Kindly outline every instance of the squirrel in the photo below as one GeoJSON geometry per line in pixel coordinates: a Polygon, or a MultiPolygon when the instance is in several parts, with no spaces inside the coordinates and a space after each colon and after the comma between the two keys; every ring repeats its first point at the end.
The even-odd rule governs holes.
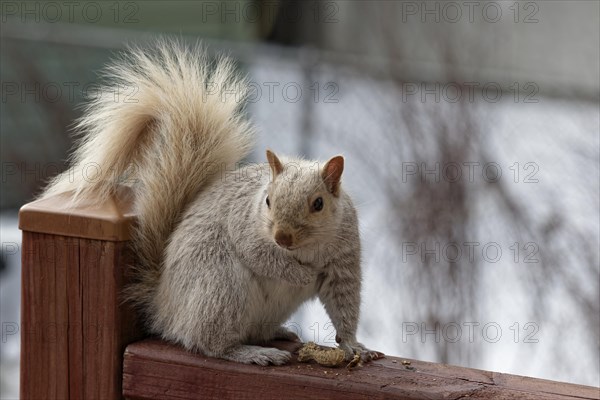
{"type": "Polygon", "coordinates": [[[356,353],[366,360],[380,358],[382,354],[368,349],[356,340],[361,288],[361,250],[356,209],[340,183],[345,161],[342,156],[335,156],[322,166],[303,159],[279,157],[267,149],[267,162],[248,166],[239,166],[253,146],[254,128],[244,115],[242,99],[248,94],[248,81],[237,72],[231,59],[221,56],[212,63],[202,45],[188,46],[176,41],[160,40],[148,48],[132,47],[106,69],[106,84],[87,105],[83,115],[75,126],[81,136],[71,156],[71,168],[50,181],[41,197],[72,191],[73,202],[100,203],[115,193],[123,177],[132,183],[137,223],[132,240],[137,262],[132,266],[134,281],[125,291],[125,296],[139,311],[149,333],[205,355],[247,364],[280,365],[290,361],[291,352],[261,346],[273,339],[300,341],[299,337],[282,325],[303,302],[316,297],[321,300],[336,330],[336,340],[349,361],[356,353]],[[136,93],[124,101],[116,101],[115,94],[124,88],[134,88],[136,93]],[[95,165],[96,177],[85,179],[84,169],[90,165],[95,165]]]}

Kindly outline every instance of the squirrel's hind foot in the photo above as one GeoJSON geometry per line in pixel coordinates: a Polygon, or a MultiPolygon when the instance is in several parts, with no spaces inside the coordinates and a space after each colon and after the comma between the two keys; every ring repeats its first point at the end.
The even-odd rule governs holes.
{"type": "Polygon", "coordinates": [[[275,365],[282,365],[287,363],[291,358],[291,353],[287,351],[281,350],[274,348],[265,347],[250,345],[241,345],[232,349],[225,354],[221,356],[221,358],[246,364],[256,364],[266,366],[270,364],[275,365]]]}

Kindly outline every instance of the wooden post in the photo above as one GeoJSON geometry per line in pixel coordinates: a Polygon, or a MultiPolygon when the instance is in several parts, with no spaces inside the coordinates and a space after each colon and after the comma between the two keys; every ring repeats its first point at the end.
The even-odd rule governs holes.
{"type": "Polygon", "coordinates": [[[134,259],[127,245],[134,217],[131,211],[131,193],[122,188],[115,198],[96,208],[84,207],[67,209],[68,196],[64,195],[30,203],[21,208],[19,215],[19,228],[23,231],[22,256],[20,398],[26,399],[121,399],[122,363],[125,346],[141,336],[134,322],[133,313],[121,303],[120,292],[127,281],[126,268],[134,259]]]}

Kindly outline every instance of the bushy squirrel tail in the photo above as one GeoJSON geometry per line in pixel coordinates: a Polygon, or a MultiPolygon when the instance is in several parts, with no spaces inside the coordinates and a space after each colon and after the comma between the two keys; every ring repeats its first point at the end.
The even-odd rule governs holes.
{"type": "Polygon", "coordinates": [[[76,127],[81,136],[71,159],[70,169],[50,182],[42,197],[69,191],[73,192],[74,203],[91,202],[101,203],[114,194],[123,177],[134,183],[135,207],[138,217],[133,243],[136,254],[135,282],[127,291],[127,297],[143,309],[149,303],[160,276],[164,249],[181,213],[186,206],[214,175],[215,169],[238,162],[249,152],[253,143],[253,128],[243,117],[241,110],[248,86],[246,80],[240,77],[230,60],[222,57],[211,63],[205,51],[199,45],[188,47],[175,41],[161,40],[149,49],[132,48],[106,69],[107,83],[88,104],[76,127]]]}

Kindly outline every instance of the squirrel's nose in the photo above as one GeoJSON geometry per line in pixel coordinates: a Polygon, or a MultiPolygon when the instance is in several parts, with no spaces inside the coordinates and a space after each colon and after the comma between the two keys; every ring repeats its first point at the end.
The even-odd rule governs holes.
{"type": "Polygon", "coordinates": [[[293,242],[293,238],[291,234],[278,230],[275,235],[275,240],[277,244],[283,247],[287,248],[292,246],[293,242]]]}

